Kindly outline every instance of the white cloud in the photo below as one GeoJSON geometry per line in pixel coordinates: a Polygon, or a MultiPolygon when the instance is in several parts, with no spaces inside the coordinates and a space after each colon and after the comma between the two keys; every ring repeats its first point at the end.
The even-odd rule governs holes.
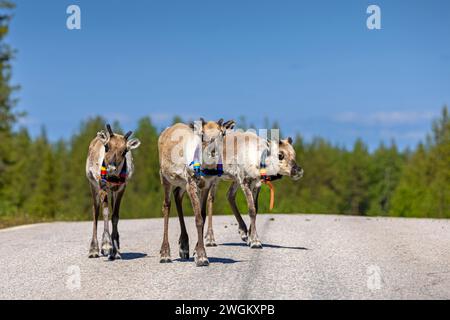
{"type": "Polygon", "coordinates": [[[132,122],[132,119],[126,114],[115,112],[109,112],[111,113],[107,113],[104,115],[107,120],[112,121],[118,121],[121,123],[128,123],[132,122]]]}
{"type": "Polygon", "coordinates": [[[37,118],[29,116],[26,116],[18,118],[17,124],[21,126],[29,126],[36,125],[40,124],[40,122],[37,118]]]}
{"type": "Polygon", "coordinates": [[[390,139],[394,138],[395,140],[418,141],[424,139],[427,133],[426,130],[417,130],[401,132],[390,130],[382,130],[380,133],[381,138],[386,139],[390,139]]]}
{"type": "Polygon", "coordinates": [[[153,122],[157,124],[167,124],[173,120],[174,116],[180,116],[183,120],[187,120],[198,119],[200,116],[192,114],[180,113],[182,114],[176,113],[150,113],[149,115],[153,122]]]}
{"type": "Polygon", "coordinates": [[[375,126],[384,126],[407,125],[411,125],[421,123],[425,121],[428,122],[432,119],[438,115],[434,112],[428,111],[386,111],[388,112],[363,113],[349,112],[345,112],[338,114],[334,117],[334,120],[340,123],[359,124],[375,126]]]}
{"type": "Polygon", "coordinates": [[[173,115],[168,113],[152,113],[148,116],[150,116],[153,122],[154,121],[156,123],[166,122],[172,119],[173,115]]]}
{"type": "Polygon", "coordinates": [[[354,112],[344,112],[336,115],[334,118],[335,121],[343,123],[349,123],[356,122],[359,118],[360,120],[360,115],[354,112]]]}

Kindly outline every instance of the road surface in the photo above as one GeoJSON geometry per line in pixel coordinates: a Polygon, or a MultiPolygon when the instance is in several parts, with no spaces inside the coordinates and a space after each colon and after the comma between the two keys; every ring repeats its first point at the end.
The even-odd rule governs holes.
{"type": "MultiPolygon", "coordinates": [[[[210,267],[196,267],[193,261],[178,261],[177,238],[179,234],[178,219],[170,219],[170,240],[173,263],[159,264],[159,250],[162,238],[162,219],[132,220],[121,220],[119,224],[123,260],[109,261],[104,257],[93,259],[87,258],[92,227],[90,222],[62,222],[43,224],[0,230],[0,299],[450,299],[450,221],[425,219],[374,218],[321,215],[258,215],[258,232],[264,245],[264,249],[249,249],[240,239],[233,216],[218,216],[214,219],[217,247],[207,248],[210,267]]],[[[194,221],[191,217],[187,219],[191,252],[195,245],[194,221]]],[[[99,240],[102,231],[99,223],[99,240]]]]}

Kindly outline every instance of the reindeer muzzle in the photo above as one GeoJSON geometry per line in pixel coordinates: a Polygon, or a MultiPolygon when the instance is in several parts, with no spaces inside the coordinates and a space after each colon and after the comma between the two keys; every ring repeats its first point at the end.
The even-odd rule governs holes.
{"type": "Polygon", "coordinates": [[[302,178],[304,172],[302,168],[295,164],[292,168],[291,171],[290,175],[294,180],[298,180],[298,179],[302,178]]]}

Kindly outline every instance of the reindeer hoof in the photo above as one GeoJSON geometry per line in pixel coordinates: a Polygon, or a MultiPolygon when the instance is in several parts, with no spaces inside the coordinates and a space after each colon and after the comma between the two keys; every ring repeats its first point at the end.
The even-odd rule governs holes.
{"type": "Polygon", "coordinates": [[[217,246],[217,245],[215,241],[214,235],[212,231],[210,231],[206,234],[205,239],[205,246],[210,247],[212,247],[217,246]]]}
{"type": "Polygon", "coordinates": [[[250,241],[249,245],[251,249],[262,249],[263,247],[260,241],[258,240],[252,240],[254,241],[250,241]]]}
{"type": "Polygon", "coordinates": [[[98,250],[91,250],[89,253],[88,258],[98,258],[99,256],[98,250]]]}
{"type": "Polygon", "coordinates": [[[161,257],[160,259],[160,263],[171,263],[172,261],[170,257],[164,256],[166,257],[161,257]]]}
{"type": "Polygon", "coordinates": [[[184,250],[180,249],[179,251],[179,255],[181,259],[186,260],[190,259],[189,258],[189,250],[184,250]]]}
{"type": "Polygon", "coordinates": [[[112,246],[108,244],[106,244],[102,245],[102,247],[101,251],[100,251],[102,256],[109,256],[111,253],[113,249],[113,247],[112,246]]]}
{"type": "Polygon", "coordinates": [[[213,247],[217,246],[217,245],[214,239],[206,239],[205,246],[208,247],[213,247]]]}
{"type": "Polygon", "coordinates": [[[247,242],[248,242],[248,237],[247,232],[243,231],[244,230],[239,230],[239,233],[241,237],[242,241],[247,242]]]}
{"type": "Polygon", "coordinates": [[[108,260],[113,261],[117,259],[121,259],[121,256],[119,252],[114,253],[116,254],[112,253],[111,252],[108,256],[108,260]]]}
{"type": "Polygon", "coordinates": [[[207,257],[197,257],[196,255],[195,260],[196,266],[199,267],[207,266],[209,265],[209,261],[207,257]]]}

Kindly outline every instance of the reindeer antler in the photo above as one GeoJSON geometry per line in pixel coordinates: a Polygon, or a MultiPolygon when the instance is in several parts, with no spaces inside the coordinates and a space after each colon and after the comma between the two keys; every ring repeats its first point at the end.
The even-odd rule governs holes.
{"type": "Polygon", "coordinates": [[[128,139],[132,134],[133,132],[132,131],[128,131],[124,136],[124,137],[127,141],[128,139]]]}
{"type": "Polygon", "coordinates": [[[110,136],[113,136],[114,134],[110,125],[111,124],[106,124],[107,131],[109,132],[110,136]]]}

